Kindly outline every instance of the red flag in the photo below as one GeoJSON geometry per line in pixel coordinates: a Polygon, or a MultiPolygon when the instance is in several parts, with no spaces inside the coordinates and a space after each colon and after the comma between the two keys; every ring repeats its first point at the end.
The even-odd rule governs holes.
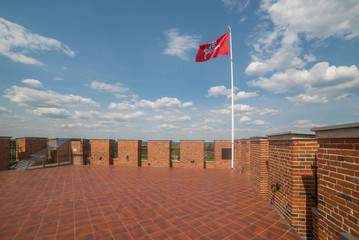
{"type": "Polygon", "coordinates": [[[199,50],[196,57],[196,62],[203,62],[221,55],[228,55],[230,54],[229,50],[228,41],[228,32],[222,36],[215,41],[210,43],[201,44],[199,48],[199,50]]]}

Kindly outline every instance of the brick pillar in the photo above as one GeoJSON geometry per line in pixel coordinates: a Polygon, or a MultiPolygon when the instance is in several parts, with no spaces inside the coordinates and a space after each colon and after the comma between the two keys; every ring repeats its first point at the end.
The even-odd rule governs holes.
{"type": "Polygon", "coordinates": [[[315,154],[318,148],[318,144],[314,134],[310,133],[307,134],[303,133],[287,132],[276,134],[268,135],[269,143],[269,163],[268,186],[268,200],[284,217],[291,226],[301,235],[303,239],[313,239],[313,219],[311,210],[315,203],[314,197],[315,195],[315,183],[313,171],[311,166],[314,162],[315,154]]]}
{"type": "Polygon", "coordinates": [[[247,177],[251,176],[250,175],[250,140],[248,139],[240,139],[241,144],[241,148],[240,161],[238,170],[247,177]]]}
{"type": "Polygon", "coordinates": [[[171,147],[171,141],[169,140],[149,140],[148,143],[148,158],[147,165],[153,167],[171,167],[170,155],[171,147]]]}
{"type": "Polygon", "coordinates": [[[181,140],[180,143],[180,161],[178,165],[180,165],[177,167],[184,168],[204,168],[204,140],[181,140]]]}
{"type": "Polygon", "coordinates": [[[214,143],[214,154],[215,164],[215,168],[223,168],[230,169],[231,167],[231,148],[232,148],[230,140],[215,140],[214,143]],[[226,158],[223,159],[222,156],[226,158]]]}
{"type": "Polygon", "coordinates": [[[343,233],[347,233],[359,239],[359,122],[355,123],[316,128],[310,129],[315,132],[319,143],[318,158],[318,216],[318,239],[338,239],[338,234],[343,233]]]}
{"type": "Polygon", "coordinates": [[[123,166],[139,166],[140,164],[140,159],[141,155],[140,153],[142,141],[138,140],[118,140],[118,165],[123,166]]]}
{"type": "Polygon", "coordinates": [[[91,142],[91,164],[96,165],[111,165],[113,164],[114,152],[114,145],[115,141],[114,140],[106,139],[92,139],[91,142]]]}
{"type": "Polygon", "coordinates": [[[0,169],[5,169],[9,167],[10,153],[10,147],[11,137],[0,137],[0,169]]]}
{"type": "Polygon", "coordinates": [[[86,165],[87,163],[87,159],[89,156],[89,151],[90,141],[87,139],[71,139],[71,144],[73,163],[75,165],[86,165]]]}
{"type": "Polygon", "coordinates": [[[239,140],[235,140],[234,145],[234,152],[235,150],[234,159],[234,168],[238,170],[240,173],[242,169],[241,166],[241,141],[239,140]]]}
{"type": "Polygon", "coordinates": [[[261,195],[266,196],[268,189],[268,137],[251,137],[250,140],[251,149],[250,158],[250,181],[254,186],[254,187],[261,195]]]}
{"type": "Polygon", "coordinates": [[[47,146],[47,138],[31,137],[26,137],[22,138],[16,138],[17,151],[16,152],[16,159],[17,161],[28,158],[33,154],[45,149],[47,146]]]}

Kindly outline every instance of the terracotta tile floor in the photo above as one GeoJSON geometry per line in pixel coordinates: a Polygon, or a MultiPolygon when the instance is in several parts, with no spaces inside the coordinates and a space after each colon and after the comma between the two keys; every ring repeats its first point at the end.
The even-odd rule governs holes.
{"type": "Polygon", "coordinates": [[[129,239],[233,239],[302,239],[290,227],[249,184],[246,179],[235,170],[203,169],[177,169],[106,166],[64,166],[54,168],[20,171],[0,171],[0,239],[129,239]]]}

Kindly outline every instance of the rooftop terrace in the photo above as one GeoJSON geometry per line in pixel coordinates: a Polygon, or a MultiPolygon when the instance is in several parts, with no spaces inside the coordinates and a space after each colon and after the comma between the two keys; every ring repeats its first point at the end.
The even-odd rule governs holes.
{"type": "Polygon", "coordinates": [[[199,169],[147,168],[116,166],[82,166],[71,165],[59,167],[39,169],[27,171],[0,171],[0,239],[149,239],[297,239],[301,238],[252,186],[245,177],[236,170],[224,169],[199,169]]]}

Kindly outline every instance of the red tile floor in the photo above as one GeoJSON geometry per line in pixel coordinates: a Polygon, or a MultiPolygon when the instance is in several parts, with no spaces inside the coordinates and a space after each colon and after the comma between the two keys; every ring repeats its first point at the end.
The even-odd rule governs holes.
{"type": "Polygon", "coordinates": [[[278,239],[302,239],[251,186],[245,178],[235,170],[205,169],[178,169],[107,166],[63,166],[51,168],[24,171],[16,170],[0,172],[0,239],[129,239],[278,239]]]}

